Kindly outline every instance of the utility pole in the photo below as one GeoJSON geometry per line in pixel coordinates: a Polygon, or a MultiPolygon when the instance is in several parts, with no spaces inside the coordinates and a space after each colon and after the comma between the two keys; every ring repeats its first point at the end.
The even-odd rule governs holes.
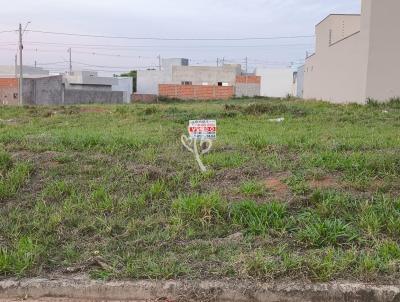
{"type": "Polygon", "coordinates": [[[22,38],[23,34],[22,29],[22,25],[20,22],[19,27],[19,57],[20,61],[19,72],[19,105],[22,105],[23,103],[23,56],[22,58],[23,52],[23,43],[22,38]]]}
{"type": "Polygon", "coordinates": [[[225,64],[225,57],[223,57],[222,60],[222,66],[226,65],[225,64]]]}
{"type": "Polygon", "coordinates": [[[15,54],[15,77],[17,80],[18,76],[18,56],[19,55],[15,54]]]}
{"type": "Polygon", "coordinates": [[[245,66],[246,74],[248,74],[248,57],[246,57],[245,60],[245,65],[246,67],[245,66]]]}
{"type": "Polygon", "coordinates": [[[217,58],[217,67],[219,67],[219,58],[217,58]]]}
{"type": "Polygon", "coordinates": [[[159,69],[161,72],[161,65],[162,67],[161,60],[161,55],[158,56],[159,64],[159,69]]]}
{"type": "Polygon", "coordinates": [[[71,76],[72,72],[72,68],[73,70],[72,63],[72,48],[70,48],[68,49],[69,55],[69,73],[71,76]]]}

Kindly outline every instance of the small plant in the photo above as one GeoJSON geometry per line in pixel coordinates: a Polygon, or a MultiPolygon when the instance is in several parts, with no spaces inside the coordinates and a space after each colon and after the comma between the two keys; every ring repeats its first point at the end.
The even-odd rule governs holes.
{"type": "Polygon", "coordinates": [[[326,282],[333,279],[337,276],[342,275],[347,271],[351,269],[357,262],[357,255],[354,250],[343,251],[343,250],[330,247],[325,250],[317,251],[312,253],[305,259],[305,263],[311,273],[313,280],[321,282],[326,282]]]}
{"type": "Polygon", "coordinates": [[[342,221],[338,219],[322,219],[313,215],[307,215],[307,218],[302,218],[304,219],[303,223],[300,223],[301,227],[299,229],[297,233],[298,239],[303,243],[309,246],[318,248],[330,246],[336,246],[349,245],[354,242],[358,239],[358,235],[354,228],[350,225],[346,224],[342,221]]]}
{"type": "Polygon", "coordinates": [[[50,183],[44,188],[43,195],[44,198],[48,198],[55,201],[58,201],[72,194],[74,190],[73,185],[69,184],[64,181],[55,181],[50,183]]]}
{"type": "Polygon", "coordinates": [[[3,248],[5,247],[0,247],[0,275],[6,275],[10,274],[19,276],[22,275],[33,267],[38,256],[39,252],[38,246],[33,242],[31,238],[27,237],[22,237],[16,244],[13,248],[9,249],[3,248]]]}
{"type": "Polygon", "coordinates": [[[370,98],[368,98],[366,104],[371,107],[379,107],[383,104],[374,99],[370,98]]]}
{"type": "Polygon", "coordinates": [[[257,135],[252,135],[247,138],[248,144],[249,145],[255,149],[259,151],[266,149],[271,143],[268,139],[268,137],[264,135],[256,134],[257,135]]]}
{"type": "Polygon", "coordinates": [[[130,108],[128,106],[124,105],[119,105],[115,110],[116,113],[121,115],[125,115],[129,113],[130,112],[130,108]]]}
{"type": "Polygon", "coordinates": [[[251,255],[251,257],[247,260],[246,265],[246,270],[247,274],[253,277],[264,280],[268,278],[268,277],[272,279],[274,274],[279,270],[279,263],[273,257],[269,257],[260,251],[259,251],[251,255]]]}
{"type": "Polygon", "coordinates": [[[94,189],[92,193],[92,201],[95,209],[102,212],[111,213],[114,207],[113,201],[109,194],[104,186],[100,186],[100,187],[94,189]]]}
{"type": "Polygon", "coordinates": [[[0,177],[0,201],[3,199],[14,196],[29,176],[33,169],[31,165],[26,163],[18,163],[1,179],[0,177]]]}
{"type": "Polygon", "coordinates": [[[258,204],[253,201],[244,201],[246,202],[237,203],[232,205],[230,213],[233,223],[242,226],[249,234],[256,235],[268,234],[272,231],[276,231],[280,232],[285,230],[288,226],[287,210],[286,205],[279,203],[258,204]]]}
{"type": "Polygon", "coordinates": [[[390,99],[389,103],[388,104],[389,107],[395,109],[399,109],[400,107],[400,98],[398,97],[396,98],[394,98],[390,99]]]}
{"type": "Polygon", "coordinates": [[[152,200],[158,200],[167,196],[168,196],[169,191],[167,186],[163,181],[157,180],[156,182],[152,184],[148,190],[146,195],[147,199],[152,200]]]}
{"type": "Polygon", "coordinates": [[[265,187],[261,184],[257,182],[253,181],[247,181],[240,186],[240,192],[246,196],[257,197],[263,196],[265,193],[265,187]]]}
{"type": "Polygon", "coordinates": [[[5,173],[12,167],[13,163],[10,155],[6,152],[0,150],[0,179],[5,176],[5,173]]]}
{"type": "Polygon", "coordinates": [[[288,180],[288,184],[291,189],[291,191],[297,195],[304,195],[310,192],[310,189],[308,184],[304,176],[302,175],[292,175],[288,180]]]}
{"type": "Polygon", "coordinates": [[[161,254],[155,253],[149,254],[144,253],[137,255],[137,254],[130,257],[126,260],[126,277],[137,279],[165,279],[163,280],[175,279],[179,277],[187,275],[190,271],[190,270],[183,261],[180,261],[174,254],[168,253],[161,254]]]}
{"type": "Polygon", "coordinates": [[[194,195],[189,195],[183,196],[175,200],[172,205],[172,210],[175,215],[184,221],[184,223],[190,224],[192,221],[199,222],[204,225],[210,224],[218,222],[222,220],[226,217],[227,209],[227,203],[216,193],[209,193],[211,194],[201,195],[196,194],[194,195]]]}
{"type": "Polygon", "coordinates": [[[146,108],[143,112],[144,115],[152,115],[158,113],[158,108],[155,106],[150,106],[146,108]]]}

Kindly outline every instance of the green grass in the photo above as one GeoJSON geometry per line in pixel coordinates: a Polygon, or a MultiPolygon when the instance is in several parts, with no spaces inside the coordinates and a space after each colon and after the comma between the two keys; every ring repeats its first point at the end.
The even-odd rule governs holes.
{"type": "Polygon", "coordinates": [[[129,105],[50,107],[0,107],[0,277],[42,276],[48,273],[83,267],[84,272],[96,279],[160,279],[225,278],[259,280],[295,280],[332,281],[338,279],[391,282],[400,278],[400,107],[397,99],[383,105],[372,101],[366,106],[354,105],[334,105],[321,102],[257,98],[207,102],[182,102],[170,101],[154,105],[129,105]],[[208,173],[200,173],[192,155],[180,145],[180,136],[186,133],[188,119],[218,119],[218,137],[210,153],[203,156],[208,173]],[[95,257],[100,257],[105,265],[86,265],[95,257]],[[283,123],[272,123],[269,119],[285,117],[283,123]]]}

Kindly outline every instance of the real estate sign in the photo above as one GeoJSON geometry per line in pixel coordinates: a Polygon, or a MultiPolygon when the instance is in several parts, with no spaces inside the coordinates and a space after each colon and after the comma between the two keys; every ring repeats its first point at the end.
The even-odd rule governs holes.
{"type": "Polygon", "coordinates": [[[188,129],[190,136],[192,139],[201,140],[215,140],[216,138],[217,124],[216,120],[190,120],[188,129]]]}

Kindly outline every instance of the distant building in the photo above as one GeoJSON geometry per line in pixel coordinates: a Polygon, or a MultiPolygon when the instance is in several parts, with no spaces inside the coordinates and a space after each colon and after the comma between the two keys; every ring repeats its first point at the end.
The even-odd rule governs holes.
{"type": "MultiPolygon", "coordinates": [[[[63,91],[62,76],[52,76],[30,77],[31,76],[24,78],[23,85],[23,105],[37,105],[56,104],[61,103],[63,91]]],[[[15,77],[11,78],[4,78],[0,78],[0,105],[19,105],[19,81],[15,77]]]]}
{"type": "MultiPolygon", "coordinates": [[[[65,75],[49,76],[49,72],[42,69],[38,69],[24,66],[23,97],[24,104],[37,105],[58,105],[100,103],[110,104],[125,103],[130,103],[133,87],[132,78],[99,77],[96,72],[80,71],[65,75]]],[[[14,76],[10,77],[9,73],[16,71],[11,68],[0,68],[0,100],[0,104],[5,105],[18,105],[19,97],[19,79],[14,76]]]]}
{"type": "Polygon", "coordinates": [[[138,71],[137,78],[137,91],[136,98],[140,100],[140,96],[144,99],[149,98],[149,95],[157,95],[174,98],[207,100],[208,99],[227,99],[236,96],[258,96],[260,93],[260,78],[254,75],[242,75],[241,65],[224,65],[219,67],[201,66],[189,66],[189,59],[163,59],[160,70],[152,70],[138,71]]]}
{"type": "Polygon", "coordinates": [[[72,73],[64,75],[64,83],[66,89],[81,89],[101,91],[112,91],[112,85],[118,85],[118,81],[117,78],[111,77],[99,77],[97,72],[89,71],[73,71],[72,73]]]}
{"type": "Polygon", "coordinates": [[[130,103],[132,92],[133,94],[133,85],[132,78],[128,77],[119,78],[117,77],[100,77],[97,72],[89,71],[74,71],[70,74],[63,75],[63,83],[65,87],[64,102],[69,103],[71,102],[76,103],[130,103]]]}
{"type": "Polygon", "coordinates": [[[398,74],[400,67],[400,28],[398,22],[398,15],[400,11],[400,0],[362,0],[362,15],[330,15],[316,26],[316,52],[307,58],[304,68],[304,98],[311,99],[320,99],[338,103],[346,103],[350,102],[365,103],[369,98],[381,101],[385,101],[391,98],[400,96],[400,82],[398,74]]]}
{"type": "Polygon", "coordinates": [[[290,68],[256,68],[256,75],[261,77],[261,96],[272,97],[277,97],[281,98],[285,97],[289,95],[293,95],[293,86],[294,82],[293,75],[293,70],[290,68]]]}
{"type": "MultiPolygon", "coordinates": [[[[49,76],[49,71],[43,69],[43,68],[28,66],[23,65],[23,71],[24,77],[28,78],[32,78],[49,76]]],[[[20,70],[19,71],[19,66],[17,66],[11,65],[13,66],[0,66],[0,78],[8,78],[15,77],[19,78],[19,74],[20,70]]]]}
{"type": "MultiPolygon", "coordinates": [[[[17,105],[19,100],[19,66],[11,65],[13,66],[0,66],[0,105],[17,105]]],[[[34,87],[34,83],[38,82],[40,78],[49,77],[49,71],[36,67],[27,66],[23,65],[24,82],[24,86],[23,90],[25,99],[31,100],[33,96],[34,87]]]]}

